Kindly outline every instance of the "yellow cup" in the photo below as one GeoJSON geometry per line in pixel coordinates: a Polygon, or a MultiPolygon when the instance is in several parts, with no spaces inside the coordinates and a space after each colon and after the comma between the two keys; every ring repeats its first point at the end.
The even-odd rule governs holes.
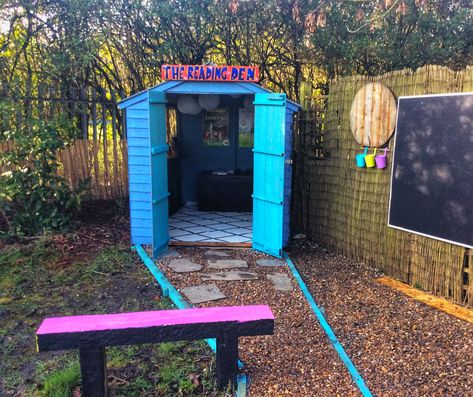
{"type": "Polygon", "coordinates": [[[365,159],[366,167],[371,168],[375,166],[376,148],[375,149],[373,154],[366,155],[365,159]]]}

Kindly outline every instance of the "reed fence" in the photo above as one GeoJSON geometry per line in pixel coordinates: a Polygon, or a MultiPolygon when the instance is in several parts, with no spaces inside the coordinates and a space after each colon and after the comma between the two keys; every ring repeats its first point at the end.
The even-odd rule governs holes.
{"type": "MultiPolygon", "coordinates": [[[[105,199],[116,199],[128,196],[127,168],[127,152],[125,119],[117,107],[117,98],[123,97],[124,93],[117,94],[113,91],[97,90],[93,88],[87,88],[77,89],[73,87],[65,88],[50,87],[40,84],[21,93],[18,89],[13,89],[4,82],[0,84],[0,103],[11,103],[16,106],[5,108],[0,113],[0,153],[12,148],[13,142],[1,140],[5,131],[14,128],[21,128],[27,120],[34,118],[44,120],[51,120],[58,116],[66,117],[77,130],[77,139],[70,145],[58,153],[58,158],[61,164],[59,172],[66,180],[72,188],[77,188],[84,179],[90,179],[90,188],[87,194],[94,198],[105,199]]],[[[4,164],[0,164],[0,172],[9,171],[4,164]]]]}
{"type": "MultiPolygon", "coordinates": [[[[377,81],[389,87],[396,96],[469,91],[473,91],[473,66],[461,71],[453,71],[445,67],[427,66],[416,71],[402,70],[375,77],[352,77],[335,80],[330,83],[323,123],[323,131],[315,124],[313,128],[315,136],[323,135],[322,146],[317,148],[328,154],[320,157],[310,155],[314,148],[310,145],[298,145],[296,156],[302,164],[302,170],[297,170],[295,184],[295,199],[294,211],[298,228],[315,241],[350,257],[381,269],[387,274],[416,287],[450,299],[458,303],[473,306],[473,252],[469,249],[387,227],[387,220],[392,154],[387,169],[360,169],[355,166],[355,154],[361,150],[351,134],[349,113],[352,101],[358,89],[368,82],[377,81]]],[[[392,149],[393,142],[392,138],[388,145],[392,149]]]]}

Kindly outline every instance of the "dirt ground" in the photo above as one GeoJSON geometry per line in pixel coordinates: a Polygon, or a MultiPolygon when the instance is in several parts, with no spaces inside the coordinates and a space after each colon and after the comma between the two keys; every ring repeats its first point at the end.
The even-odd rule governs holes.
{"type": "MultiPolygon", "coordinates": [[[[473,325],[462,321],[417,302],[374,281],[380,274],[362,265],[307,243],[296,244],[290,255],[302,274],[317,303],[322,309],[340,341],[375,396],[473,396],[473,325]]],[[[195,306],[201,307],[223,305],[270,304],[276,318],[276,329],[274,336],[240,338],[240,357],[246,365],[245,371],[250,377],[249,396],[356,396],[360,394],[344,366],[329,342],[299,289],[289,293],[277,292],[265,276],[270,273],[289,272],[285,267],[265,268],[255,265],[256,260],[267,256],[248,250],[226,250],[232,255],[232,259],[245,259],[249,264],[249,271],[258,273],[260,280],[235,282],[219,281],[214,282],[228,298],[195,306]]],[[[198,273],[178,274],[171,271],[166,265],[170,259],[165,259],[156,262],[177,288],[208,283],[200,281],[200,274],[211,272],[208,268],[198,273]]],[[[181,255],[205,266],[209,257],[202,256],[205,250],[200,248],[179,248],[181,255]]]]}
{"type": "MultiPolygon", "coordinates": [[[[127,219],[116,215],[116,211],[107,212],[108,205],[100,210],[99,205],[87,221],[76,224],[74,229],[66,233],[46,236],[37,239],[18,242],[9,241],[0,250],[0,396],[5,397],[80,397],[80,371],[77,351],[37,353],[35,349],[35,332],[43,318],[55,316],[169,309],[174,309],[169,300],[161,298],[159,288],[137,255],[130,251],[127,219]]],[[[215,390],[214,361],[212,353],[203,341],[189,343],[183,342],[136,346],[107,348],[108,381],[111,397],[166,396],[174,395],[187,396],[224,396],[215,390]]]]}
{"type": "MultiPolygon", "coordinates": [[[[43,317],[54,315],[158,309],[170,306],[159,297],[159,291],[148,271],[129,250],[128,221],[126,215],[116,217],[116,210],[95,204],[85,210],[83,220],[69,233],[50,236],[45,240],[21,245],[0,247],[0,396],[42,396],[48,379],[65,368],[71,369],[75,377],[71,384],[77,389],[77,355],[72,353],[37,354],[34,349],[34,331],[43,317]]],[[[375,396],[473,396],[473,325],[426,306],[376,282],[379,272],[306,242],[295,244],[290,255],[339,339],[375,396]]],[[[284,267],[259,267],[255,260],[268,257],[248,249],[226,250],[236,259],[245,259],[249,264],[249,270],[257,273],[260,280],[234,282],[214,281],[228,298],[199,306],[269,304],[277,318],[274,336],[240,338],[240,355],[249,376],[249,396],[359,396],[359,392],[296,285],[294,292],[277,292],[266,276],[271,273],[290,272],[284,267]]],[[[109,351],[110,382],[114,396],[216,395],[212,381],[212,354],[203,343],[189,347],[182,345],[109,351]]],[[[201,273],[175,274],[167,267],[168,259],[157,262],[176,287],[204,284],[199,275],[211,271],[205,268],[201,273]]],[[[179,248],[183,256],[203,265],[207,263],[203,248],[179,248]]]]}

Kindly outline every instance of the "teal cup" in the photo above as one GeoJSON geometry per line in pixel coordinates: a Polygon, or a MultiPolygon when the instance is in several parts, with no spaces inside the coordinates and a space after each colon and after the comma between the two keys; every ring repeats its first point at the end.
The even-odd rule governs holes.
{"type": "Polygon", "coordinates": [[[364,153],[357,154],[355,157],[357,167],[362,168],[366,167],[366,163],[365,159],[368,151],[368,147],[365,147],[364,153]]]}

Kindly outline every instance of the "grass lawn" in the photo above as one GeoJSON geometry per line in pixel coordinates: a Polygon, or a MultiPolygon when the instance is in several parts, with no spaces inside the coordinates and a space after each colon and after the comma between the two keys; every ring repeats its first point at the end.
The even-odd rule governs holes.
{"type": "MultiPolygon", "coordinates": [[[[153,279],[134,253],[127,248],[126,243],[109,244],[110,235],[101,236],[97,236],[97,230],[90,232],[91,238],[86,238],[88,231],[62,236],[45,237],[28,244],[17,244],[5,246],[0,250],[0,364],[0,396],[80,396],[80,371],[77,351],[36,353],[34,332],[43,318],[50,316],[167,309],[173,308],[169,300],[160,298],[160,292],[153,279]]],[[[115,347],[107,349],[107,356],[110,396],[215,396],[224,394],[216,392],[213,354],[203,341],[190,343],[184,342],[124,347],[115,347]]]]}

